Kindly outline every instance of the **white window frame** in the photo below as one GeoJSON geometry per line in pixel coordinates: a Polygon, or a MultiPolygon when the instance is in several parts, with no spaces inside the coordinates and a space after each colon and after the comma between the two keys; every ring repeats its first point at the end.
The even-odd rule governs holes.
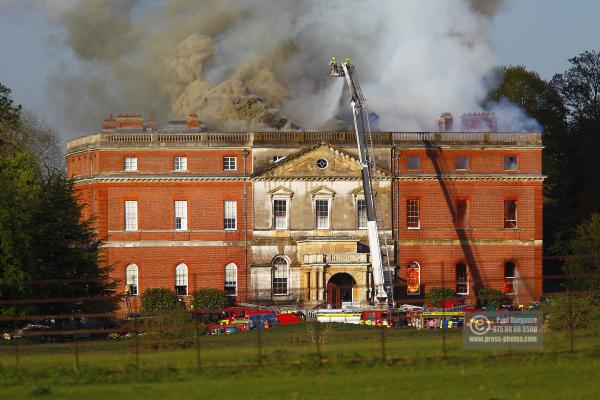
{"type": "Polygon", "coordinates": [[[419,199],[410,198],[406,200],[406,225],[407,229],[416,230],[420,229],[420,221],[421,223],[420,216],[420,209],[421,211],[420,203],[420,199],[419,199]],[[418,222],[417,226],[409,226],[409,202],[411,202],[412,201],[416,201],[417,207],[417,216],[418,222]]]}
{"type": "Polygon", "coordinates": [[[290,211],[289,209],[290,201],[289,197],[273,197],[272,202],[272,221],[273,229],[278,230],[285,230],[289,229],[289,223],[290,211]],[[280,201],[284,202],[285,206],[285,222],[284,226],[278,226],[278,221],[276,213],[275,201],[280,201]]]}
{"type": "Polygon", "coordinates": [[[173,160],[173,167],[174,171],[180,172],[184,172],[188,170],[188,160],[186,156],[175,156],[173,160]]]}
{"type": "Polygon", "coordinates": [[[132,263],[127,265],[125,269],[125,278],[126,286],[130,288],[130,296],[139,296],[139,269],[137,265],[132,263]]]}
{"type": "MultiPolygon", "coordinates": [[[[274,296],[285,296],[289,295],[290,273],[290,266],[289,262],[284,256],[278,256],[273,259],[272,263],[273,267],[271,287],[273,297],[274,296]],[[285,279],[285,292],[281,291],[282,292],[275,293],[275,279],[285,279]],[[282,263],[278,263],[277,260],[282,260],[282,263]]],[[[283,285],[278,286],[283,288],[283,285]]]]}
{"type": "Polygon", "coordinates": [[[356,219],[357,222],[356,225],[359,230],[366,230],[367,228],[368,217],[367,214],[366,201],[364,197],[362,196],[358,196],[355,201],[356,219]],[[364,202],[364,226],[361,226],[360,209],[359,202],[364,202]]]}
{"type": "Polygon", "coordinates": [[[188,205],[186,200],[175,200],[174,203],[174,229],[177,231],[188,231],[188,205]]]}
{"type": "Polygon", "coordinates": [[[279,162],[283,160],[284,158],[285,160],[285,156],[281,155],[277,155],[273,156],[273,162],[274,164],[279,162]]]}
{"type": "Polygon", "coordinates": [[[225,294],[232,297],[237,296],[237,265],[234,263],[228,263],[225,267],[224,290],[225,294]],[[229,293],[229,289],[233,288],[233,293],[229,293]]]}
{"type": "Polygon", "coordinates": [[[137,171],[138,170],[137,165],[137,157],[125,157],[123,167],[124,171],[129,172],[137,171]]]}
{"type": "Polygon", "coordinates": [[[188,279],[189,275],[188,273],[188,269],[187,264],[181,263],[176,266],[175,271],[175,291],[178,296],[187,296],[189,292],[188,279]],[[182,294],[183,291],[181,291],[177,288],[184,288],[184,293],[182,294]]]}
{"type": "Polygon", "coordinates": [[[332,212],[331,207],[332,200],[331,197],[315,197],[314,202],[314,219],[315,229],[320,230],[324,230],[331,229],[331,216],[332,212]],[[319,227],[319,220],[317,202],[326,200],[328,209],[327,208],[328,213],[327,218],[327,225],[319,227]]]}
{"type": "Polygon", "coordinates": [[[226,156],[224,157],[223,158],[223,170],[226,171],[237,171],[237,157],[233,156],[226,156]],[[233,167],[231,164],[233,161],[233,167]]]}
{"type": "Polygon", "coordinates": [[[224,230],[229,231],[233,231],[237,230],[237,201],[233,200],[225,200],[224,203],[224,230]],[[228,220],[234,220],[234,227],[229,226],[228,228],[228,220]]]}
{"type": "Polygon", "coordinates": [[[459,295],[469,295],[470,288],[469,287],[469,270],[467,264],[463,262],[460,262],[455,265],[455,271],[456,289],[456,294],[459,295]],[[465,269],[465,282],[460,284],[462,285],[466,285],[466,292],[459,292],[458,289],[459,285],[458,276],[458,266],[463,265],[465,269]]]}
{"type": "Polygon", "coordinates": [[[138,204],[137,200],[126,200],[124,203],[124,213],[125,231],[138,231],[138,204]]]}

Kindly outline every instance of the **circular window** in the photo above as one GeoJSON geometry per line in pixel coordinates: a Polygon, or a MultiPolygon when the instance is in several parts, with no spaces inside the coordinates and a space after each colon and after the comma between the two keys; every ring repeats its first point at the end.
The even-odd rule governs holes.
{"type": "Polygon", "coordinates": [[[327,168],[328,164],[328,161],[326,159],[322,158],[321,158],[316,161],[317,168],[323,169],[327,168]]]}

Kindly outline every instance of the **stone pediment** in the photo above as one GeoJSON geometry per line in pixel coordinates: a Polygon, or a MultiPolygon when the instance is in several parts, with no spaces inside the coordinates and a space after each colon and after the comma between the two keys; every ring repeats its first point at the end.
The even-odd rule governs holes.
{"type": "Polygon", "coordinates": [[[289,198],[293,197],[294,193],[293,191],[289,189],[282,186],[278,186],[278,187],[268,192],[268,194],[272,197],[289,197],[289,198]]]}
{"type": "MultiPolygon", "coordinates": [[[[360,180],[361,176],[360,171],[361,169],[359,160],[354,156],[327,143],[321,143],[321,144],[307,149],[287,157],[281,161],[272,165],[265,169],[254,174],[253,178],[257,180],[282,179],[323,180],[360,180]]],[[[374,171],[372,178],[378,180],[384,180],[391,179],[390,173],[378,167],[374,171]]]]}

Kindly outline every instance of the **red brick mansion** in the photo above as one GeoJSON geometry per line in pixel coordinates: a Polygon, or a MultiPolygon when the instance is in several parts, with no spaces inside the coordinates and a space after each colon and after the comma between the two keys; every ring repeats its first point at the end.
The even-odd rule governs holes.
{"type": "MultiPolygon", "coordinates": [[[[162,129],[138,116],[120,116],[106,120],[101,131],[67,142],[67,169],[88,215],[94,215],[106,258],[123,287],[128,283],[136,296],[151,287],[169,287],[180,296],[189,296],[196,288],[215,287],[241,302],[317,305],[325,302],[335,307],[372,301],[373,290],[366,229],[366,213],[353,132],[249,132],[233,133],[204,131],[197,118],[172,122],[162,129]]],[[[418,303],[429,288],[448,287],[471,302],[480,288],[500,288],[520,304],[540,297],[542,285],[542,146],[540,133],[496,132],[492,123],[484,132],[447,130],[442,122],[438,132],[373,132],[373,149],[376,160],[373,179],[383,254],[395,277],[397,302],[418,303]]]]}

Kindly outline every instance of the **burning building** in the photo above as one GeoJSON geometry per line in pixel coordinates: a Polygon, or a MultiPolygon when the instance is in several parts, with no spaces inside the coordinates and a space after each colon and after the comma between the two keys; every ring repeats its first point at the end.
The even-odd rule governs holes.
{"type": "MultiPolygon", "coordinates": [[[[369,257],[364,200],[353,132],[314,132],[292,131],[223,133],[206,130],[196,116],[158,128],[137,114],[106,118],[100,131],[67,142],[68,177],[75,179],[75,188],[88,216],[94,215],[96,228],[105,242],[103,250],[116,278],[131,288],[134,299],[149,287],[167,287],[186,300],[194,290],[205,287],[220,288],[233,300],[274,304],[330,304],[335,307],[373,301],[373,280],[369,257]]],[[[462,119],[463,130],[455,133],[451,115],[443,114],[439,121],[439,132],[373,132],[373,145],[376,158],[373,179],[383,254],[393,269],[396,302],[422,303],[424,294],[433,287],[448,287],[471,303],[480,289],[491,287],[505,291],[516,304],[540,298],[542,278],[542,210],[541,135],[537,133],[496,132],[494,119],[488,114],[466,114],[462,119]]]]}

